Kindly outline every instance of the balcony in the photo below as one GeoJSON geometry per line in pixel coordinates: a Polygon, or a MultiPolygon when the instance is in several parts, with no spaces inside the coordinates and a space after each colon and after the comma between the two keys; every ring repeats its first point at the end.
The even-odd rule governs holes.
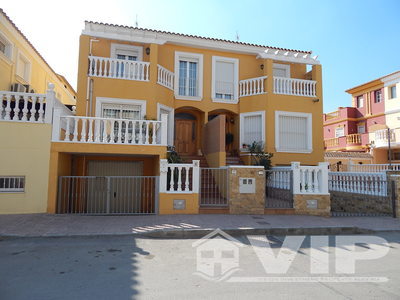
{"type": "Polygon", "coordinates": [[[340,111],[335,111],[333,112],[327,113],[326,112],[324,121],[327,121],[338,118],[340,115],[340,111]]]}
{"type": "Polygon", "coordinates": [[[53,128],[53,142],[80,143],[103,144],[134,145],[146,145],[167,146],[167,115],[162,115],[162,121],[144,120],[134,120],[80,116],[62,115],[55,113],[53,128]]]}
{"type": "Polygon", "coordinates": [[[350,134],[345,136],[334,138],[325,139],[324,141],[324,145],[326,150],[336,150],[334,151],[343,150],[360,150],[362,145],[367,145],[369,142],[368,137],[368,133],[360,134],[361,133],[357,133],[355,134],[350,134]]]}
{"type": "Polygon", "coordinates": [[[351,134],[346,136],[346,144],[349,145],[361,145],[361,134],[357,134],[359,133],[355,134],[351,134]]]}
{"type": "Polygon", "coordinates": [[[105,57],[89,56],[89,67],[88,76],[106,78],[120,79],[140,81],[149,81],[149,75],[150,63],[141,61],[132,61],[105,57]]]}
{"type": "Polygon", "coordinates": [[[384,129],[375,131],[375,138],[374,145],[375,143],[375,148],[388,148],[389,144],[389,138],[390,136],[390,141],[391,147],[395,147],[400,146],[400,128],[395,128],[397,129],[390,129],[392,130],[384,129]]]}
{"type": "Polygon", "coordinates": [[[267,77],[268,76],[262,76],[260,77],[252,78],[244,80],[239,81],[239,97],[253,96],[256,95],[265,94],[266,92],[266,85],[265,81],[267,77]]]}
{"type": "Polygon", "coordinates": [[[288,95],[308,97],[316,97],[316,81],[291,78],[273,76],[273,89],[275,94],[288,95]]]}

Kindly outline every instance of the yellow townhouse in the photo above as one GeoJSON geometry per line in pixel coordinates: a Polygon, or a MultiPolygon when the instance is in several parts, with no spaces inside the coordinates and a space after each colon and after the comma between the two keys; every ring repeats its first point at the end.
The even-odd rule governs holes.
{"type": "Polygon", "coordinates": [[[0,213],[24,213],[47,212],[47,198],[52,122],[51,114],[46,114],[45,111],[51,110],[46,95],[49,84],[53,89],[51,93],[56,99],[58,105],[67,109],[75,105],[76,93],[65,78],[54,71],[35,48],[5,13],[1,8],[0,11],[0,95],[1,99],[0,118],[0,213]]]}
{"type": "MultiPolygon", "coordinates": [[[[80,40],[76,113],[55,109],[53,117],[48,203],[48,213],[173,213],[175,208],[184,212],[197,213],[199,205],[204,208],[227,204],[228,183],[226,165],[253,164],[248,146],[256,142],[273,155],[272,163],[277,166],[290,166],[292,161],[314,166],[323,161],[322,92],[321,64],[310,51],[294,50],[205,37],[86,21],[80,40]],[[165,160],[173,147],[187,164],[170,166],[165,160]],[[202,193],[212,193],[206,202],[202,202],[202,193]],[[166,195],[173,190],[179,193],[179,198],[166,195]]],[[[251,178],[242,182],[251,190],[254,182],[251,178]]]]}

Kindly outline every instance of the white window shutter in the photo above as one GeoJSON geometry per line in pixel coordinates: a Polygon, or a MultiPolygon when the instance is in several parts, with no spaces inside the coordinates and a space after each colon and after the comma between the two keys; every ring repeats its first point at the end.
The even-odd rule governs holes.
{"type": "Polygon", "coordinates": [[[234,63],[230,62],[218,61],[216,61],[215,70],[215,93],[224,94],[228,94],[233,95],[234,93],[234,63]]]}
{"type": "Polygon", "coordinates": [[[279,115],[279,146],[280,150],[289,151],[306,151],[308,142],[307,121],[306,117],[291,116],[283,115],[279,115]]]}
{"type": "Polygon", "coordinates": [[[264,140],[262,136],[262,116],[260,115],[254,115],[250,116],[245,116],[243,120],[244,121],[243,128],[243,143],[247,144],[251,144],[254,142],[260,142],[264,140]]]}

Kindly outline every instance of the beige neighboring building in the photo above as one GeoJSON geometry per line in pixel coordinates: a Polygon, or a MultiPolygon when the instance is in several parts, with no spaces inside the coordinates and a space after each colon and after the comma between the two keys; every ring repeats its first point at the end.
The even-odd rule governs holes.
{"type": "Polygon", "coordinates": [[[330,170],[333,171],[349,171],[349,165],[352,164],[356,165],[357,164],[373,164],[373,158],[370,153],[356,152],[343,152],[337,151],[335,152],[326,152],[324,156],[325,162],[329,162],[330,170]]]}

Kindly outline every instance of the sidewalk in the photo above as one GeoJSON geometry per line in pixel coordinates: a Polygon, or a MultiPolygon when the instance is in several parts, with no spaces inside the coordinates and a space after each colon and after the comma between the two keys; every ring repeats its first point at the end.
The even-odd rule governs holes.
{"type": "Polygon", "coordinates": [[[72,236],[121,235],[133,235],[164,238],[170,237],[193,238],[201,237],[213,230],[219,228],[231,234],[273,234],[277,235],[296,234],[339,234],[372,233],[378,231],[400,231],[400,220],[389,217],[333,217],[329,218],[309,216],[287,215],[157,215],[135,216],[91,216],[36,214],[27,214],[23,215],[0,215],[0,236],[7,237],[49,237],[72,236]]]}

